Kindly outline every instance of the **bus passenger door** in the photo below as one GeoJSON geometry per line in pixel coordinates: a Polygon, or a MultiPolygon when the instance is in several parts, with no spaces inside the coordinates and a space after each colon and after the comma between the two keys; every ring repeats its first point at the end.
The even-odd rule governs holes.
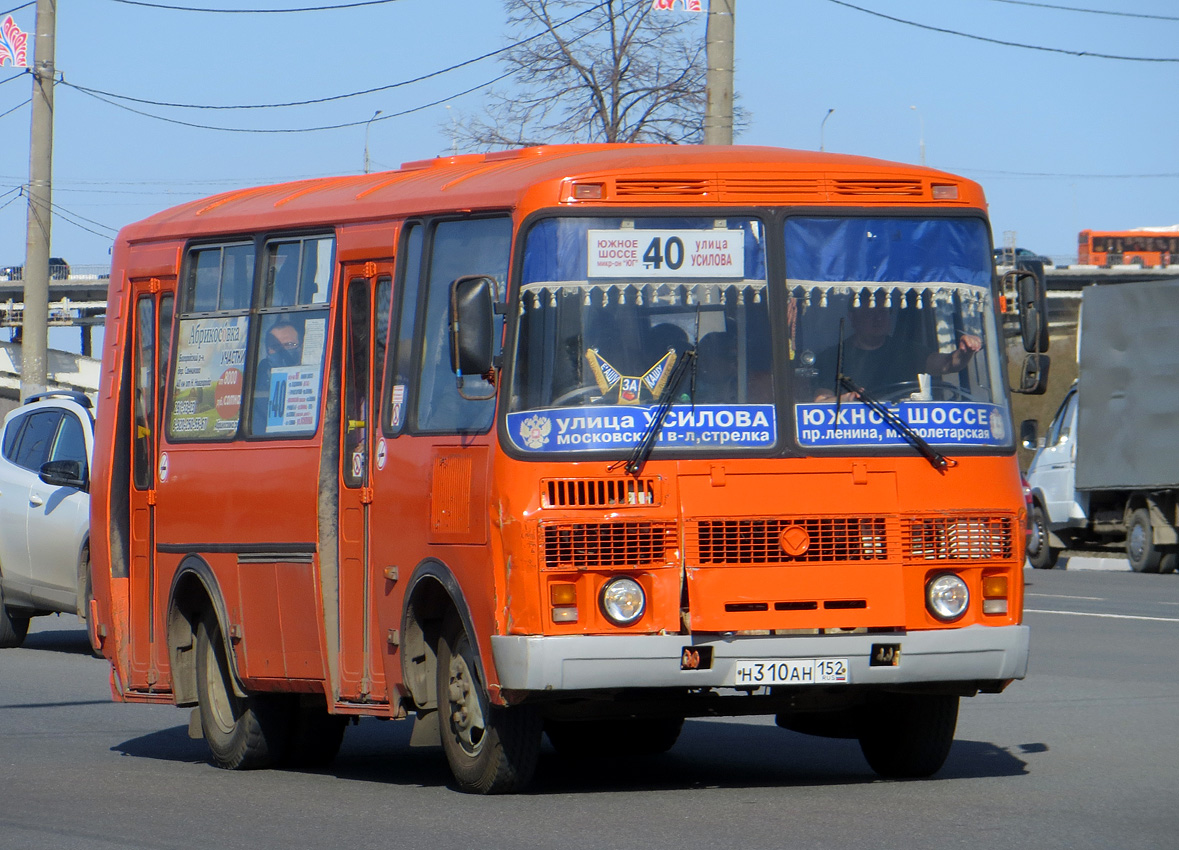
{"type": "Polygon", "coordinates": [[[130,507],[131,527],[130,604],[130,688],[137,691],[156,686],[161,662],[156,656],[156,645],[162,638],[159,616],[159,594],[168,592],[157,579],[155,556],[155,511],[159,440],[166,372],[168,368],[175,286],[175,279],[151,279],[131,282],[135,317],[132,322],[133,390],[130,399],[133,409],[129,418],[133,425],[132,441],[130,507]]]}
{"type": "Polygon", "coordinates": [[[377,641],[374,586],[384,578],[373,575],[370,530],[373,495],[371,470],[374,442],[375,406],[379,406],[380,390],[373,377],[381,375],[388,330],[388,308],[392,277],[392,261],[351,265],[345,268],[344,330],[340,436],[339,633],[339,694],[342,701],[384,702],[388,699],[381,652],[385,643],[377,641]]]}

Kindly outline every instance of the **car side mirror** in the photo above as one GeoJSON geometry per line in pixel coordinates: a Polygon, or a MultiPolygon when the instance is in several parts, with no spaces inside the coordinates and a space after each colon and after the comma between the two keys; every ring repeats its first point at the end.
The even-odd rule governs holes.
{"type": "Polygon", "coordinates": [[[81,461],[73,460],[58,460],[45,462],[39,470],[39,477],[41,481],[51,486],[64,487],[70,487],[84,492],[88,490],[88,482],[85,468],[81,461]]]}
{"type": "Polygon", "coordinates": [[[496,283],[492,277],[472,275],[458,278],[451,284],[450,301],[450,319],[451,365],[456,377],[460,395],[467,399],[480,400],[494,396],[494,387],[489,395],[470,395],[464,391],[464,377],[469,376],[487,377],[492,373],[494,362],[494,339],[495,317],[494,294],[496,283]]]}
{"type": "Polygon", "coordinates": [[[1020,437],[1021,445],[1026,449],[1033,450],[1038,447],[1038,424],[1037,420],[1032,419],[1022,420],[1020,427],[1020,437]]]}

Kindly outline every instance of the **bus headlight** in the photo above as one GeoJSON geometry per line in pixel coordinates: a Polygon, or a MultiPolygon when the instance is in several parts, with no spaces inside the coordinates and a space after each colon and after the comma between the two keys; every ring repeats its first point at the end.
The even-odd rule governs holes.
{"type": "Polygon", "coordinates": [[[645,611],[645,594],[642,587],[635,579],[628,577],[617,577],[610,580],[603,586],[600,596],[600,607],[605,617],[612,623],[619,626],[628,626],[639,620],[645,611]]]}
{"type": "Polygon", "coordinates": [[[948,573],[939,575],[930,580],[926,587],[926,605],[931,614],[939,620],[947,622],[959,619],[966,612],[969,602],[969,591],[965,581],[957,575],[948,573]]]}

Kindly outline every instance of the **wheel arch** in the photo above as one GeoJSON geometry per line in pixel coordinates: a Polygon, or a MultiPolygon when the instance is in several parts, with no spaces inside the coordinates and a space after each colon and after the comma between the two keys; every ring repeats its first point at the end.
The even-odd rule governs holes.
{"type": "Polygon", "coordinates": [[[197,688],[196,639],[198,624],[206,612],[210,612],[218,621],[230,668],[233,687],[238,696],[245,697],[246,693],[241,685],[234,652],[228,642],[228,631],[225,626],[229,621],[227,610],[219,584],[209,564],[200,555],[190,554],[183,558],[174,575],[169,593],[166,622],[168,652],[174,697],[178,706],[192,706],[198,703],[197,688]]]}
{"type": "Polygon", "coordinates": [[[436,678],[438,647],[447,614],[456,615],[477,650],[476,659],[482,681],[488,681],[484,667],[479,637],[473,626],[470,610],[458,581],[447,565],[435,559],[425,559],[414,569],[407,587],[402,615],[402,647],[401,658],[403,679],[417,708],[428,710],[438,708],[436,678]]]}

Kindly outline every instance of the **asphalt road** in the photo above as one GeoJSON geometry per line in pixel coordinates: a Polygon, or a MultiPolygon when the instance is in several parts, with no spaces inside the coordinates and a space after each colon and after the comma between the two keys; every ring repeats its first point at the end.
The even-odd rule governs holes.
{"type": "Polygon", "coordinates": [[[152,848],[293,848],[297,847],[558,848],[884,848],[1018,847],[1055,848],[1169,848],[1179,845],[1179,811],[1174,798],[1179,739],[1179,577],[1103,571],[1027,571],[1027,617],[1033,633],[1030,676],[1002,693],[963,701],[956,742],[944,769],[930,781],[891,782],[875,779],[854,742],[810,738],[776,728],[770,719],[690,721],[672,753],[633,765],[612,761],[573,765],[545,748],[533,792],[518,797],[478,798],[453,792],[440,751],[408,748],[409,724],[366,720],[349,729],[339,760],[326,772],[225,772],[208,765],[204,743],[186,737],[187,711],[168,706],[130,706],[110,703],[106,662],[89,656],[82,631],[67,616],[37,619],[24,649],[0,651],[0,848],[152,848]]]}

